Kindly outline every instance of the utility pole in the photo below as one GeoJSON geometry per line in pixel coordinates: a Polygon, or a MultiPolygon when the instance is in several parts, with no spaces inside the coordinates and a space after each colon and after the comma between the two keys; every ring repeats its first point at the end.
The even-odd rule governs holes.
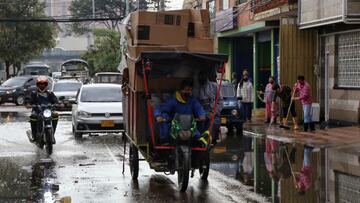
{"type": "Polygon", "coordinates": [[[125,15],[126,17],[129,13],[129,9],[130,11],[129,6],[130,8],[129,2],[130,4],[129,0],[125,0],[126,6],[126,10],[125,15]]]}

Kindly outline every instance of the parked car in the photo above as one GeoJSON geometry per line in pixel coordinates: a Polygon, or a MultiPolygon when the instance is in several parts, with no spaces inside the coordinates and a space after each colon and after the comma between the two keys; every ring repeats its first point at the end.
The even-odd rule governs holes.
{"type": "MultiPolygon", "coordinates": [[[[36,86],[35,84],[37,76],[17,76],[19,77],[14,77],[9,79],[3,83],[0,87],[0,103],[6,103],[4,102],[14,103],[17,105],[23,105],[26,97],[30,94],[31,91],[36,90],[36,86]]],[[[49,81],[48,90],[52,90],[53,81],[49,76],[49,81]]]]}
{"type": "Polygon", "coordinates": [[[221,112],[221,125],[225,126],[229,129],[229,133],[233,133],[233,127],[236,127],[237,131],[242,133],[244,120],[244,113],[243,108],[240,103],[237,99],[236,94],[236,90],[235,86],[231,83],[227,81],[223,81],[222,85],[221,94],[222,98],[223,96],[223,108],[221,112]]]}
{"type": "Polygon", "coordinates": [[[55,82],[53,86],[53,91],[54,93],[58,98],[63,97],[63,102],[65,106],[65,107],[61,109],[56,109],[59,110],[70,110],[72,109],[72,105],[75,104],[76,98],[76,96],[80,89],[82,85],[82,82],[75,80],[61,80],[56,82],[55,82]]]}
{"type": "Polygon", "coordinates": [[[100,72],[95,74],[95,83],[110,83],[121,84],[122,80],[122,74],[118,72],[100,72]]]}
{"type": "Polygon", "coordinates": [[[83,85],[80,90],[76,100],[76,104],[73,105],[72,114],[72,123],[73,133],[76,138],[81,138],[83,134],[100,133],[118,133],[123,131],[124,127],[123,121],[122,98],[122,94],[121,85],[113,84],[89,84],[87,85],[83,85]]]}

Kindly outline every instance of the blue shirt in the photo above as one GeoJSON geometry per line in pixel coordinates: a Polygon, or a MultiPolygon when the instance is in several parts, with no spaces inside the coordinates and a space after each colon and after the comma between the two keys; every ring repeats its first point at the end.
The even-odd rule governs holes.
{"type": "Polygon", "coordinates": [[[155,109],[154,114],[155,118],[162,115],[162,113],[166,113],[167,114],[171,117],[173,117],[176,113],[181,114],[193,115],[198,118],[198,117],[205,116],[205,112],[203,108],[197,99],[193,97],[192,97],[185,103],[183,103],[179,102],[176,98],[172,98],[161,104],[155,109]]]}

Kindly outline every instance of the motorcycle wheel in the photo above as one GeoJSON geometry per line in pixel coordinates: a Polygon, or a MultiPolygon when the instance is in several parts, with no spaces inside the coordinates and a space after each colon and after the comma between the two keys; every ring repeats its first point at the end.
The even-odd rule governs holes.
{"type": "Polygon", "coordinates": [[[130,169],[131,175],[133,180],[137,180],[139,171],[139,162],[138,149],[132,144],[130,144],[129,155],[130,169]]]}
{"type": "Polygon", "coordinates": [[[51,137],[52,139],[52,130],[50,129],[46,129],[45,132],[46,146],[46,150],[49,155],[51,155],[53,151],[53,145],[51,137]]]}
{"type": "Polygon", "coordinates": [[[200,160],[199,166],[200,178],[203,180],[207,180],[209,174],[210,164],[210,153],[211,152],[207,151],[202,153],[204,154],[203,156],[200,160]]]}
{"type": "Polygon", "coordinates": [[[181,152],[179,152],[178,163],[179,163],[178,176],[178,186],[181,192],[185,192],[187,190],[189,179],[189,175],[190,167],[189,158],[191,158],[187,155],[183,155],[185,154],[181,152]]]}

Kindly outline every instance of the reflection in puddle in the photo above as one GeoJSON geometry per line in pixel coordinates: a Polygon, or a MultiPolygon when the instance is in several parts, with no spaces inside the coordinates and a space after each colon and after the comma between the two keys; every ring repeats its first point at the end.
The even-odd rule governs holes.
{"type": "Polygon", "coordinates": [[[312,147],[297,144],[285,143],[269,138],[241,136],[230,138],[216,147],[213,151],[211,163],[211,168],[221,172],[226,175],[234,178],[249,186],[253,186],[253,190],[270,198],[275,202],[297,202],[309,199],[316,199],[319,192],[315,190],[314,183],[318,176],[316,173],[317,162],[316,160],[317,156],[312,147]]]}
{"type": "Polygon", "coordinates": [[[54,164],[51,160],[45,159],[38,162],[34,164],[30,167],[22,167],[9,160],[5,159],[0,161],[2,162],[0,169],[0,202],[53,202],[56,196],[56,192],[59,190],[59,186],[53,183],[55,178],[53,170],[54,164]]]}

